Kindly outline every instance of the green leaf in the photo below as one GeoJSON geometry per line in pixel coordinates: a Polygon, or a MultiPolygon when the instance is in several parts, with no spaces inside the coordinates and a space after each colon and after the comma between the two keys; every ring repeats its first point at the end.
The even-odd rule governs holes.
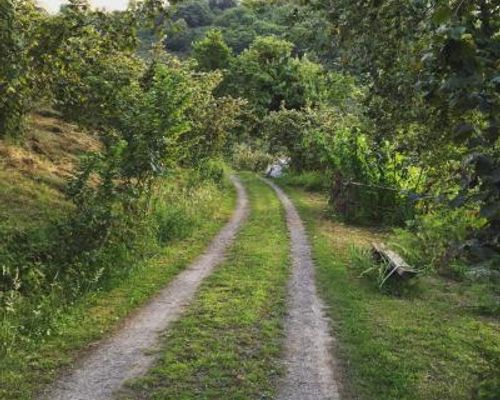
{"type": "Polygon", "coordinates": [[[451,8],[447,5],[442,5],[436,9],[432,17],[432,20],[434,24],[439,25],[443,24],[448,20],[449,20],[452,14],[452,12],[451,8]]]}

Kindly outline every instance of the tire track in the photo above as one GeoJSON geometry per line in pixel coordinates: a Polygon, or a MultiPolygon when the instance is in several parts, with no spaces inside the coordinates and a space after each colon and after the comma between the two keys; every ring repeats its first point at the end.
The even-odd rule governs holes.
{"type": "Polygon", "coordinates": [[[157,358],[151,351],[158,343],[161,335],[173,321],[179,318],[183,311],[193,298],[200,284],[224,258],[225,251],[232,242],[249,213],[248,200],[245,189],[238,178],[230,177],[238,193],[237,206],[232,218],[214,239],[203,254],[155,296],[152,300],[129,319],[119,331],[109,338],[102,341],[67,374],[59,378],[40,398],[50,400],[104,400],[112,398],[113,392],[122,386],[126,380],[143,375],[157,358]]]}
{"type": "Polygon", "coordinates": [[[278,400],[340,400],[339,389],[334,376],[334,361],[331,355],[331,349],[333,341],[324,312],[324,306],[316,291],[314,268],[311,251],[303,223],[295,207],[282,189],[273,183],[264,179],[276,192],[286,211],[286,218],[291,240],[292,273],[288,286],[289,295],[287,316],[285,322],[285,332],[286,336],[284,361],[287,372],[278,389],[278,400]]]}

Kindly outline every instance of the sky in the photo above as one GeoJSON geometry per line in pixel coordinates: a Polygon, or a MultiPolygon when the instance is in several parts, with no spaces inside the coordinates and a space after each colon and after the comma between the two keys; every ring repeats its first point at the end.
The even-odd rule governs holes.
{"type": "MultiPolygon", "coordinates": [[[[126,9],[129,1],[127,0],[91,0],[90,3],[95,7],[100,8],[104,8],[108,10],[122,10],[126,9]]],[[[58,11],[61,4],[67,3],[65,0],[37,0],[39,4],[46,8],[49,12],[54,13],[58,11]]]]}

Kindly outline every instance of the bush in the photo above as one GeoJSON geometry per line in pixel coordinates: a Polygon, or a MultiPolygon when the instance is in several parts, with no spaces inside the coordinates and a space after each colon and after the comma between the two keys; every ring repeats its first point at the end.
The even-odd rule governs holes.
{"type": "Polygon", "coordinates": [[[177,202],[169,204],[164,203],[155,210],[155,218],[157,225],[157,235],[158,241],[162,244],[166,244],[175,239],[182,239],[188,236],[193,230],[195,222],[191,215],[186,213],[186,204],[182,202],[183,198],[176,198],[177,202]]]}
{"type": "Polygon", "coordinates": [[[432,211],[427,214],[418,216],[407,223],[407,229],[396,229],[392,244],[396,248],[401,251],[409,263],[420,269],[436,271],[447,275],[458,276],[463,275],[466,262],[464,258],[465,242],[478,230],[486,225],[486,220],[480,217],[478,211],[474,208],[462,208],[450,209],[442,207],[432,211]]]}
{"type": "Polygon", "coordinates": [[[247,145],[237,145],[234,150],[233,155],[232,163],[235,168],[241,170],[248,170],[258,172],[263,172],[269,164],[273,162],[273,157],[269,154],[259,149],[254,149],[247,145]]]}
{"type": "Polygon", "coordinates": [[[211,171],[201,181],[198,175],[193,176],[192,171],[184,171],[175,181],[167,182],[160,187],[153,203],[153,222],[156,227],[158,242],[163,245],[173,240],[180,240],[189,236],[203,223],[204,216],[212,213],[217,205],[214,199],[222,195],[221,188],[222,177],[224,165],[217,161],[209,163],[206,171],[211,171]]]}
{"type": "Polygon", "coordinates": [[[198,167],[197,174],[201,181],[208,181],[218,185],[220,185],[223,181],[226,167],[223,161],[214,159],[209,159],[204,162],[198,167]]]}
{"type": "Polygon", "coordinates": [[[313,171],[307,171],[300,173],[285,173],[281,178],[280,176],[279,181],[286,185],[299,187],[309,191],[317,192],[321,191],[325,191],[328,187],[328,179],[326,174],[324,173],[313,171]]]}
{"type": "Polygon", "coordinates": [[[188,237],[209,220],[219,207],[224,188],[209,181],[192,183],[186,171],[176,171],[170,177],[159,182],[149,204],[150,210],[142,219],[128,219],[126,213],[115,210],[112,228],[101,247],[80,252],[77,246],[79,241],[88,242],[93,229],[86,230],[83,221],[77,232],[73,223],[61,221],[42,232],[37,231],[11,234],[11,246],[7,249],[4,241],[0,240],[0,343],[0,359],[13,347],[21,346],[20,342],[41,340],[49,334],[58,315],[63,314],[68,304],[85,293],[110,287],[137,266],[141,259],[157,253],[160,247],[170,242],[188,237]]]}

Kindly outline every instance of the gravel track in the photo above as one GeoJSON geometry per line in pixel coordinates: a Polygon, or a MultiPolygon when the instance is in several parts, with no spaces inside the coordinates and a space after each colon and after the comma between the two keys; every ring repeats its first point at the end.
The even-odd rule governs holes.
{"type": "Polygon", "coordinates": [[[331,355],[333,341],[324,311],[324,306],[316,291],[314,268],[311,252],[304,226],[296,209],[283,190],[270,181],[265,180],[276,192],[286,211],[286,218],[291,240],[292,273],[288,286],[288,311],[285,323],[285,330],[286,336],[284,362],[287,371],[278,389],[278,400],[340,400],[338,385],[334,375],[334,361],[331,355]]]}
{"type": "Polygon", "coordinates": [[[193,298],[200,284],[224,258],[225,251],[232,242],[249,213],[248,200],[245,189],[238,178],[230,177],[238,193],[237,206],[232,218],[214,239],[203,254],[163,289],[146,305],[126,321],[119,331],[96,345],[88,354],[79,361],[73,369],[59,378],[40,398],[50,400],[104,400],[112,398],[113,392],[120,388],[126,380],[143,375],[152,365],[156,359],[154,352],[155,346],[159,343],[161,335],[173,321],[179,318],[183,311],[193,298]]]}

